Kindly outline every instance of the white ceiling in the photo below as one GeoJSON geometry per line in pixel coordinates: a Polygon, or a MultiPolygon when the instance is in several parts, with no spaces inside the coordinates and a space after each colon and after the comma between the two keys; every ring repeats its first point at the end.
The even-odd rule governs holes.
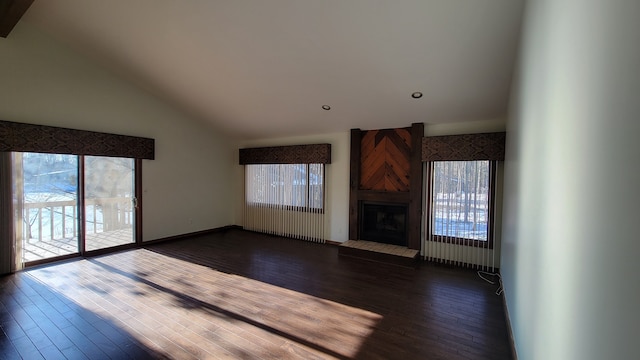
{"type": "Polygon", "coordinates": [[[511,81],[518,45],[523,0],[219,0],[37,0],[22,19],[31,23],[188,113],[238,137],[247,139],[334,132],[355,128],[367,129],[404,127],[418,121],[428,124],[505,119],[511,81]],[[415,91],[424,92],[423,98],[416,100],[409,96],[415,91]],[[321,110],[324,103],[332,106],[330,111],[321,110]]]}

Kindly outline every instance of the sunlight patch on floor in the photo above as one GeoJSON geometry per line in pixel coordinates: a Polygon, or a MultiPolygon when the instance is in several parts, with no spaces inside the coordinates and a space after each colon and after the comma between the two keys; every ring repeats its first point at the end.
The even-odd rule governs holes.
{"type": "Polygon", "coordinates": [[[277,357],[282,358],[319,357],[324,358],[350,358],[357,355],[359,348],[372,332],[382,316],[375,313],[237,275],[227,273],[143,249],[29,270],[28,274],[97,315],[111,320],[135,336],[144,345],[169,355],[186,353],[199,358],[277,357]]]}

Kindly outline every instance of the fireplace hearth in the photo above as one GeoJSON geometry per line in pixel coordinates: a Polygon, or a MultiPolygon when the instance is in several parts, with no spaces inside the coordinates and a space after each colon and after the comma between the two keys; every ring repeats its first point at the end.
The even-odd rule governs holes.
{"type": "Polygon", "coordinates": [[[376,202],[362,202],[360,232],[360,238],[364,240],[402,246],[407,246],[407,205],[403,204],[384,203],[376,202]]]}

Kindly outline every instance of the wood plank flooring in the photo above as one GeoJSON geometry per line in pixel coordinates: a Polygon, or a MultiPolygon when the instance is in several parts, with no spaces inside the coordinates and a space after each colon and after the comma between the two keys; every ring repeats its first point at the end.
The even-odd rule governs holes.
{"type": "MultiPolygon", "coordinates": [[[[23,262],[30,262],[77,253],[79,252],[78,245],[78,237],[69,237],[60,239],[43,238],[43,240],[33,239],[28,239],[24,240],[22,245],[23,253],[23,262]]],[[[134,242],[133,233],[133,229],[122,229],[86,234],[86,241],[88,251],[103,249],[116,246],[133,243],[134,242]]]]}
{"type": "Polygon", "coordinates": [[[338,256],[338,247],[269,236],[236,230],[150,246],[103,256],[69,261],[36,268],[0,278],[0,359],[15,359],[306,359],[511,359],[501,297],[495,295],[496,286],[483,281],[474,272],[422,263],[417,270],[338,256]]]}

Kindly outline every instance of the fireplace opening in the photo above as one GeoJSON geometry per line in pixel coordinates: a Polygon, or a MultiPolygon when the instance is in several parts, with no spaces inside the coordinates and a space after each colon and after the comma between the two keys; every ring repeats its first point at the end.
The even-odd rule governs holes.
{"type": "Polygon", "coordinates": [[[407,246],[407,205],[401,204],[363,202],[361,210],[360,239],[364,240],[403,246],[407,246]]]}

